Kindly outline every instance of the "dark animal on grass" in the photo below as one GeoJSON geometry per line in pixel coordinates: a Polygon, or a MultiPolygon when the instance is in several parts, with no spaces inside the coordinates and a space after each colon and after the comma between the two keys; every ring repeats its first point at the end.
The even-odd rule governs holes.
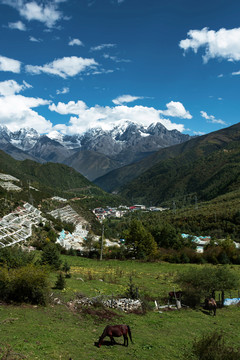
{"type": "Polygon", "coordinates": [[[172,299],[179,299],[177,300],[181,299],[181,297],[183,293],[182,291],[176,291],[178,292],[171,291],[173,292],[169,292],[169,297],[172,299]]]}
{"type": "Polygon", "coordinates": [[[210,315],[212,312],[214,316],[216,316],[216,312],[217,306],[215,299],[211,298],[206,298],[205,300],[205,304],[204,308],[207,310],[209,310],[210,315]]]}
{"type": "Polygon", "coordinates": [[[132,343],[133,343],[131,333],[130,327],[127,325],[109,325],[107,326],[106,326],[102,334],[99,338],[99,340],[97,345],[99,348],[102,344],[105,337],[108,336],[110,337],[111,341],[112,344],[116,343],[114,339],[114,337],[119,337],[123,336],[124,338],[124,346],[128,346],[128,334],[132,343]]]}

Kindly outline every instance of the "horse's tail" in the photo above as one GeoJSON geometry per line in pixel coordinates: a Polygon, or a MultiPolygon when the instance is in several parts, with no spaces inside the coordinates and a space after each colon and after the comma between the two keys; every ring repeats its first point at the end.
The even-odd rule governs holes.
{"type": "Polygon", "coordinates": [[[131,334],[131,330],[129,326],[127,324],[128,332],[129,336],[132,343],[133,343],[132,337],[131,334]]]}

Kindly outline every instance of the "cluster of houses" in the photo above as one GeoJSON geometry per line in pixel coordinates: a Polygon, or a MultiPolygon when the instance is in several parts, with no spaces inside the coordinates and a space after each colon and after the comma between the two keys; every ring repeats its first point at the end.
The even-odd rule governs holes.
{"type": "MultiPolygon", "coordinates": [[[[211,240],[211,236],[195,236],[183,233],[182,235],[181,233],[182,238],[188,238],[190,237],[192,242],[196,244],[196,252],[201,253],[205,252],[204,251],[204,248],[209,244],[211,240]]],[[[240,249],[240,243],[234,242],[233,242],[236,248],[240,249]]],[[[224,239],[220,239],[222,240],[218,240],[218,242],[224,241],[224,239]]]]}
{"type": "Polygon", "coordinates": [[[103,208],[101,207],[93,209],[93,212],[99,221],[102,221],[107,218],[112,217],[120,218],[124,216],[126,214],[130,212],[138,211],[140,210],[148,212],[151,211],[161,211],[168,210],[167,208],[157,207],[147,207],[144,205],[138,205],[128,206],[121,205],[118,207],[109,207],[103,208]]]}
{"type": "Polygon", "coordinates": [[[203,253],[204,251],[204,247],[209,244],[211,240],[211,236],[194,236],[187,234],[183,234],[185,233],[181,234],[182,238],[187,238],[191,237],[192,242],[196,244],[196,251],[199,253],[203,253]]]}

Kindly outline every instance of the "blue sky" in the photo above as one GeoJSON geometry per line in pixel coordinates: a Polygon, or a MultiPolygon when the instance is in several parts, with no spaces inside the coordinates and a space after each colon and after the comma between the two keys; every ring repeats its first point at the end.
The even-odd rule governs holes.
{"type": "Polygon", "coordinates": [[[147,126],[154,122],[160,121],[169,129],[175,129],[191,135],[208,133],[239,122],[240,104],[239,98],[240,70],[240,2],[236,0],[203,0],[198,2],[187,0],[76,0],[43,0],[39,1],[23,0],[0,0],[1,35],[0,40],[0,125],[5,125],[11,130],[16,130],[22,127],[33,127],[41,133],[49,133],[56,131],[68,134],[81,133],[91,127],[100,126],[107,130],[126,121],[134,121],[147,126]]]}

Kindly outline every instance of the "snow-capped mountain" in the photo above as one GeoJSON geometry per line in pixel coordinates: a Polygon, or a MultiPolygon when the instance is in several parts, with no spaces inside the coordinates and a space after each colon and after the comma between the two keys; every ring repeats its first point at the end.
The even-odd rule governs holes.
{"type": "Polygon", "coordinates": [[[13,132],[12,132],[5,126],[0,126],[0,140],[1,142],[3,138],[9,142],[14,146],[24,151],[28,151],[30,149],[34,146],[41,136],[37,131],[31,128],[23,128],[17,131],[13,132]]]}
{"type": "Polygon", "coordinates": [[[15,149],[13,157],[16,157],[16,152],[21,150],[21,159],[26,152],[26,158],[31,157],[41,162],[50,161],[64,163],[73,167],[91,180],[112,170],[115,168],[123,166],[141,159],[154,152],[162,148],[181,143],[190,139],[189,135],[183,134],[176,130],[168,130],[160,123],[152,124],[147,127],[131,122],[126,121],[119,127],[115,127],[110,130],[104,130],[100,128],[91,129],[82,134],[68,135],[64,135],[56,131],[51,132],[46,135],[40,135],[35,129],[22,129],[12,132],[4,126],[0,126],[0,149],[7,151],[7,145],[11,145],[15,149]],[[101,161],[101,166],[97,163],[101,161]]]}

